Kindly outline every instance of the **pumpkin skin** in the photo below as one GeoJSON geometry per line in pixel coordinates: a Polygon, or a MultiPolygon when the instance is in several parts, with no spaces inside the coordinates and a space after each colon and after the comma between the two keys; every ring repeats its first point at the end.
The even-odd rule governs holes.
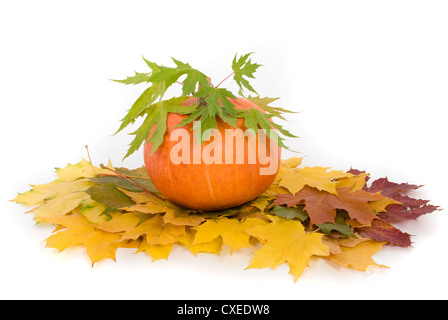
{"type": "MultiPolygon", "coordinates": [[[[171,150],[180,141],[170,141],[171,133],[186,116],[177,114],[169,113],[167,119],[167,129],[163,142],[151,156],[152,143],[145,143],[144,150],[144,158],[145,166],[150,177],[158,191],[169,200],[185,207],[196,210],[209,211],[220,210],[240,205],[252,200],[264,192],[272,183],[277,175],[281,157],[281,148],[276,145],[275,156],[271,161],[277,161],[276,172],[269,175],[260,175],[260,168],[268,168],[270,163],[262,165],[257,156],[256,163],[249,164],[247,160],[248,152],[256,152],[256,150],[248,150],[249,146],[245,142],[245,160],[243,164],[237,164],[236,157],[236,143],[234,146],[232,163],[225,163],[224,159],[225,153],[225,129],[235,129],[219,119],[218,128],[222,136],[222,146],[215,144],[215,148],[222,147],[222,163],[204,163],[203,158],[199,164],[193,163],[193,151],[190,151],[190,160],[188,164],[183,163],[175,164],[170,159],[171,150]]],[[[254,108],[264,112],[261,108],[243,97],[236,100],[230,100],[236,108],[244,110],[254,108]]],[[[190,150],[193,150],[193,144],[196,144],[192,129],[192,123],[179,128],[187,129],[190,136],[190,150]]],[[[195,98],[191,97],[182,104],[186,105],[197,103],[195,98]]],[[[238,128],[245,130],[244,119],[238,119],[238,128]]],[[[266,144],[267,154],[270,155],[270,139],[266,138],[266,144]]],[[[201,145],[201,155],[204,148],[212,141],[204,141],[201,145]]]]}

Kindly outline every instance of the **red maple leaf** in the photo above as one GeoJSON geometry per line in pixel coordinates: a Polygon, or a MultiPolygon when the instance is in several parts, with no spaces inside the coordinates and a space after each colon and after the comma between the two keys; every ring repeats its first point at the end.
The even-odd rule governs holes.
{"type": "Polygon", "coordinates": [[[390,224],[387,216],[382,215],[380,219],[376,219],[373,221],[371,226],[362,227],[357,230],[361,236],[370,238],[376,240],[380,242],[386,241],[388,244],[393,245],[405,247],[409,247],[411,244],[410,234],[401,231],[390,224]]]}
{"type": "Polygon", "coordinates": [[[290,207],[300,204],[305,204],[304,210],[309,214],[312,224],[322,224],[327,222],[334,223],[336,215],[336,209],[341,209],[346,211],[351,218],[356,220],[360,223],[370,225],[375,216],[375,212],[369,206],[368,202],[379,200],[385,198],[378,193],[373,193],[361,190],[357,191],[353,191],[349,188],[341,188],[337,189],[338,196],[336,195],[307,186],[294,195],[288,194],[278,194],[274,204],[281,205],[286,205],[290,207]]]}

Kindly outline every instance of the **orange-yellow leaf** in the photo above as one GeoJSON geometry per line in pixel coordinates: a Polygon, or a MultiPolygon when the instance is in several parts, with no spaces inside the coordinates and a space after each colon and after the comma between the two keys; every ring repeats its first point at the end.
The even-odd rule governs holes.
{"type": "Polygon", "coordinates": [[[265,243],[261,248],[256,251],[248,268],[274,268],[283,263],[287,263],[290,268],[290,272],[296,280],[300,277],[306,267],[308,267],[309,261],[312,256],[326,256],[330,254],[329,247],[322,242],[323,235],[319,233],[307,233],[302,224],[298,221],[273,216],[269,218],[273,221],[263,226],[258,226],[251,229],[247,230],[248,234],[257,238],[265,243]]]}
{"type": "Polygon", "coordinates": [[[134,240],[145,234],[147,243],[151,245],[166,245],[171,244],[176,242],[178,237],[185,234],[185,226],[179,226],[173,225],[169,223],[165,223],[160,215],[155,215],[147,219],[134,228],[124,232],[121,239],[124,240],[134,240]]]}
{"type": "Polygon", "coordinates": [[[373,259],[372,256],[381,249],[384,242],[370,241],[364,241],[359,243],[353,247],[347,247],[341,246],[342,253],[336,254],[332,254],[326,258],[344,267],[353,269],[361,271],[365,271],[371,266],[383,267],[387,268],[386,266],[377,264],[373,259]]]}
{"type": "Polygon", "coordinates": [[[137,252],[135,253],[145,252],[149,254],[153,259],[153,261],[159,260],[162,259],[168,259],[169,255],[171,252],[173,248],[173,243],[164,245],[152,245],[147,242],[144,238],[140,243],[140,245],[137,252]]]}
{"type": "Polygon", "coordinates": [[[349,177],[353,177],[352,174],[334,170],[328,171],[330,168],[318,167],[308,167],[304,168],[293,169],[291,172],[283,176],[278,186],[288,189],[293,196],[307,185],[316,188],[321,191],[325,191],[329,193],[337,195],[336,189],[337,187],[337,179],[349,177]]]}
{"type": "Polygon", "coordinates": [[[266,222],[260,219],[252,218],[248,218],[242,221],[223,217],[215,220],[211,219],[208,220],[197,228],[197,232],[192,245],[209,242],[219,237],[221,237],[224,243],[229,246],[232,253],[242,248],[250,248],[249,235],[245,231],[256,226],[261,226],[266,224],[266,222]]]}
{"type": "Polygon", "coordinates": [[[191,229],[187,229],[185,236],[178,237],[178,243],[185,245],[195,256],[199,253],[206,253],[219,254],[221,250],[223,245],[223,241],[221,237],[216,238],[210,241],[196,244],[193,244],[194,238],[197,230],[191,229]]]}
{"type": "Polygon", "coordinates": [[[115,260],[115,252],[118,247],[120,247],[120,236],[118,235],[98,230],[90,226],[86,218],[80,215],[73,215],[71,216],[63,216],[47,219],[65,226],[66,228],[50,236],[46,241],[46,246],[49,247],[55,248],[61,251],[67,248],[80,245],[86,247],[87,253],[92,263],[93,264],[104,259],[109,258],[115,260]]]}

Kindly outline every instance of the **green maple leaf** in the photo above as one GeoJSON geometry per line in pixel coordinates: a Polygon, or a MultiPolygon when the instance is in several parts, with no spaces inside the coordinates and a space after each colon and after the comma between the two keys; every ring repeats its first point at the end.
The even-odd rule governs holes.
{"type": "Polygon", "coordinates": [[[135,75],[131,77],[127,77],[126,79],[120,80],[111,80],[113,81],[126,84],[139,84],[145,82],[149,82],[150,76],[150,74],[148,73],[141,73],[135,72],[135,75]]]}
{"type": "Polygon", "coordinates": [[[219,115],[217,116],[229,115],[236,118],[236,113],[235,106],[228,99],[237,99],[231,92],[226,89],[222,88],[217,88],[208,86],[200,88],[198,92],[194,94],[194,97],[203,97],[209,111],[210,116],[219,115]]]}
{"type": "Polygon", "coordinates": [[[178,126],[183,126],[192,122],[196,122],[193,127],[195,137],[199,143],[209,139],[211,134],[211,129],[217,129],[217,121],[216,117],[218,117],[230,125],[236,128],[237,126],[237,113],[234,105],[228,100],[237,98],[229,91],[223,88],[219,88],[208,86],[202,86],[194,95],[195,97],[203,99],[203,105],[198,107],[191,115],[182,121],[178,126]]]}
{"type": "Polygon", "coordinates": [[[345,212],[341,212],[339,211],[335,219],[335,223],[329,223],[319,224],[317,225],[322,232],[329,235],[332,231],[337,231],[346,236],[351,237],[357,238],[357,237],[352,231],[350,226],[346,224],[345,223],[345,218],[349,217],[348,216],[345,212]]]}
{"type": "Polygon", "coordinates": [[[212,128],[213,129],[217,129],[217,125],[216,116],[212,116],[209,112],[209,108],[199,107],[191,113],[191,115],[182,121],[177,127],[181,127],[185,125],[193,122],[193,128],[194,136],[199,144],[206,140],[210,138],[212,128]]]}
{"type": "Polygon", "coordinates": [[[159,193],[150,179],[146,170],[144,166],[139,168],[130,170],[126,168],[115,168],[115,172],[116,171],[121,174],[129,177],[126,179],[120,176],[108,175],[99,175],[87,179],[101,186],[103,185],[112,184],[117,187],[133,192],[142,192],[141,186],[150,191],[154,193],[159,193]],[[135,182],[136,184],[132,183],[131,181],[135,182]],[[139,186],[135,185],[138,184],[139,186]]]}
{"type": "Polygon", "coordinates": [[[135,205],[134,201],[117,189],[115,185],[111,183],[107,184],[96,186],[91,186],[88,190],[84,191],[89,194],[92,200],[105,205],[108,207],[108,211],[125,207],[135,205]]]}
{"type": "MultiPolygon", "coordinates": [[[[217,129],[219,119],[236,128],[238,118],[244,118],[247,127],[256,132],[260,129],[265,129],[268,136],[278,142],[279,146],[285,147],[283,143],[283,138],[279,137],[278,133],[290,137],[296,137],[270,120],[273,116],[285,119],[281,114],[290,111],[268,105],[277,99],[255,97],[250,99],[261,107],[266,113],[261,112],[255,109],[243,110],[237,110],[231,101],[236,98],[233,93],[223,88],[214,87],[210,84],[209,79],[206,75],[188,64],[172,58],[175,67],[162,66],[143,58],[146,64],[151,69],[151,73],[141,73],[135,72],[134,76],[121,80],[113,80],[125,84],[136,84],[145,82],[151,84],[134,103],[122,121],[117,133],[136,121],[140,117],[144,117],[142,125],[130,135],[135,136],[129,146],[125,159],[139,149],[144,142],[152,143],[151,155],[163,143],[166,126],[167,116],[169,112],[188,115],[179,126],[185,125],[194,122],[193,130],[199,143],[209,139],[212,129],[217,129]],[[162,100],[168,88],[179,80],[182,76],[186,76],[183,81],[181,97],[166,100],[162,100]],[[181,105],[190,95],[198,99],[198,105],[186,106],[181,105]]],[[[247,89],[256,93],[247,79],[253,78],[256,71],[261,65],[251,62],[250,53],[239,57],[235,55],[232,65],[234,78],[241,90],[247,89]]]]}
{"type": "Polygon", "coordinates": [[[271,121],[270,122],[271,115],[267,113],[264,113],[256,109],[252,108],[248,112],[239,114],[240,117],[245,119],[245,126],[250,129],[256,132],[260,129],[265,130],[266,135],[270,138],[277,142],[279,146],[289,150],[283,142],[284,138],[280,137],[274,129],[275,129],[283,135],[289,137],[297,138],[296,136],[284,129],[279,125],[271,121]]]}
{"type": "Polygon", "coordinates": [[[149,106],[155,102],[158,98],[162,98],[164,93],[166,90],[165,84],[166,83],[163,82],[154,84],[145,90],[134,103],[126,116],[121,120],[122,122],[120,127],[116,133],[120,132],[122,130],[130,124],[135,122],[137,118],[144,115],[144,113],[149,106]]]}
{"type": "Polygon", "coordinates": [[[303,222],[309,218],[305,211],[303,210],[305,206],[295,207],[290,207],[290,208],[283,206],[274,205],[274,206],[271,212],[277,216],[288,219],[296,219],[296,218],[303,222]]]}
{"type": "Polygon", "coordinates": [[[255,90],[249,83],[249,81],[245,78],[255,78],[253,74],[255,73],[257,69],[261,66],[260,64],[252,63],[250,58],[249,58],[252,53],[247,53],[249,54],[243,55],[238,59],[236,54],[232,63],[232,68],[234,72],[234,79],[240,88],[241,91],[244,92],[244,88],[248,89],[248,90],[258,94],[255,90]]]}
{"type": "Polygon", "coordinates": [[[173,84],[183,75],[187,75],[186,79],[184,80],[182,89],[183,95],[188,95],[195,91],[198,83],[202,85],[208,85],[207,76],[201,72],[191,67],[188,63],[184,63],[176,59],[172,58],[177,67],[176,68],[161,66],[159,65],[160,71],[154,72],[149,79],[149,81],[154,83],[161,82],[166,82],[166,88],[170,87],[173,84]]]}
{"type": "Polygon", "coordinates": [[[163,142],[164,137],[167,127],[167,117],[169,112],[178,113],[182,110],[184,113],[192,112],[198,106],[184,106],[180,105],[188,98],[183,96],[182,97],[174,98],[167,100],[157,102],[146,108],[145,112],[146,117],[143,123],[136,131],[131,134],[135,136],[133,141],[131,142],[127,153],[125,157],[126,158],[139,149],[142,144],[147,140],[154,126],[155,128],[147,143],[152,143],[151,155],[152,155],[163,142]]]}
{"type": "Polygon", "coordinates": [[[283,117],[283,113],[298,113],[296,112],[290,111],[279,107],[275,107],[269,106],[269,104],[279,99],[280,98],[272,98],[266,97],[262,98],[259,96],[253,97],[249,96],[247,99],[254,103],[261,108],[271,115],[271,116],[279,118],[283,120],[288,120],[283,117]]]}

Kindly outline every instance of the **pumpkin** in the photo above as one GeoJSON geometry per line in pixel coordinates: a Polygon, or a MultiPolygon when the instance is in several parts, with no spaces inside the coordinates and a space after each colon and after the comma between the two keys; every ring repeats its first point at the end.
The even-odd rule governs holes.
{"type": "MultiPolygon", "coordinates": [[[[151,153],[152,143],[145,143],[144,150],[144,158],[145,166],[150,177],[158,191],[169,200],[188,208],[196,210],[209,211],[220,210],[240,205],[252,200],[262,194],[273,182],[277,174],[280,162],[280,147],[275,143],[275,150],[271,150],[270,138],[266,136],[266,153],[274,163],[276,171],[269,174],[262,173],[261,169],[273,165],[256,157],[255,161],[248,161],[248,154],[258,152],[249,144],[246,136],[244,147],[245,156],[243,163],[238,163],[237,154],[240,150],[236,150],[236,143],[233,147],[233,161],[225,161],[225,153],[229,151],[225,147],[225,139],[223,138],[221,144],[214,144],[214,152],[222,155],[222,161],[211,163],[201,158],[199,162],[193,160],[193,152],[190,152],[190,161],[185,161],[181,163],[173,163],[171,154],[179,148],[178,141],[172,141],[171,134],[186,116],[175,113],[169,113],[167,119],[167,129],[162,143],[152,155],[151,153]]],[[[260,107],[248,100],[243,98],[229,99],[236,109],[244,110],[255,108],[264,112],[260,107]]],[[[190,150],[194,149],[194,143],[198,147],[192,128],[193,123],[178,127],[187,131],[190,150]]],[[[235,130],[237,129],[218,119],[217,126],[220,134],[224,138],[226,129],[235,130]]],[[[208,141],[203,141],[199,148],[202,154],[209,144],[213,143],[213,138],[208,141]]],[[[245,130],[244,119],[238,119],[237,124],[238,129],[245,130]]],[[[185,105],[196,103],[196,98],[191,97],[182,104],[185,105]]]]}

